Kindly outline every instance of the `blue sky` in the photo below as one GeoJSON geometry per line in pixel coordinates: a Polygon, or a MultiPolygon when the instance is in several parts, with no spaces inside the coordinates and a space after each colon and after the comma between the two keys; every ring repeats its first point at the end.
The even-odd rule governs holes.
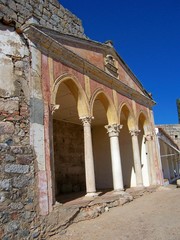
{"type": "Polygon", "coordinates": [[[157,104],[153,107],[155,122],[157,124],[174,124],[178,123],[178,117],[176,103],[176,99],[180,97],[180,0],[116,0],[112,1],[102,0],[93,0],[89,1],[75,0],[60,0],[61,4],[76,15],[82,20],[83,25],[86,35],[93,40],[104,42],[107,40],[112,40],[116,50],[124,60],[143,85],[146,90],[152,93],[154,99],[157,104]]]}

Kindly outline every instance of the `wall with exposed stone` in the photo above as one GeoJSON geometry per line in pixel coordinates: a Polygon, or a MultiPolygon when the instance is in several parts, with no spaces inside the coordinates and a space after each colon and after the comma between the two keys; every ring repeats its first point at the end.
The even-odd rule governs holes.
{"type": "Polygon", "coordinates": [[[160,127],[167,132],[167,133],[178,146],[180,150],[180,124],[165,124],[163,125],[158,125],[158,127],[160,127]]]}
{"type": "MultiPolygon", "coordinates": [[[[25,1],[19,0],[0,0],[0,239],[32,239],[41,238],[45,230],[45,225],[42,223],[44,218],[39,216],[39,198],[38,194],[43,194],[44,188],[39,192],[37,188],[37,171],[39,171],[38,161],[41,161],[41,152],[39,153],[38,160],[36,160],[37,149],[32,148],[32,140],[31,134],[33,122],[31,122],[32,114],[31,110],[34,103],[32,99],[32,79],[36,82],[36,77],[35,72],[39,76],[36,69],[41,67],[34,60],[29,41],[21,34],[20,27],[24,24],[33,19],[33,23],[67,34],[74,35],[80,37],[85,37],[82,25],[80,20],[66,9],[56,0],[29,0],[25,1]]],[[[33,94],[35,96],[41,92],[41,84],[39,83],[38,87],[33,94]]],[[[43,129],[43,121],[41,127],[43,129]]]]}
{"type": "Polygon", "coordinates": [[[4,23],[15,25],[15,28],[20,28],[20,26],[24,24],[27,20],[33,16],[35,17],[36,22],[42,26],[56,30],[63,33],[68,34],[75,35],[81,37],[85,37],[83,28],[81,22],[82,21],[66,9],[56,0],[28,0],[24,1],[20,0],[0,0],[0,20],[3,20],[4,23]]]}
{"type": "Polygon", "coordinates": [[[35,157],[34,151],[30,145],[30,122],[29,99],[29,82],[30,54],[24,38],[16,33],[12,27],[6,26],[0,23],[0,108],[0,239],[23,239],[30,235],[30,225],[36,217],[37,203],[36,204],[37,199],[35,187],[36,180],[35,173],[35,167],[34,163],[35,157]]]}

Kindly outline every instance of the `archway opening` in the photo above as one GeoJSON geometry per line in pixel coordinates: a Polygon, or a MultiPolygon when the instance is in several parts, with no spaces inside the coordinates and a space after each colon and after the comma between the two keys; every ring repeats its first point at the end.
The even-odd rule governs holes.
{"type": "Polygon", "coordinates": [[[76,193],[85,192],[85,177],[84,154],[84,148],[83,127],[79,118],[78,105],[79,97],[78,98],[79,92],[78,88],[73,81],[69,80],[63,82],[59,85],[57,90],[56,95],[55,103],[60,105],[59,109],[53,113],[53,134],[54,156],[55,182],[55,189],[56,201],[63,202],[68,201],[68,197],[72,199],[72,192],[75,199],[76,197],[76,193]]]}
{"type": "Polygon", "coordinates": [[[132,123],[130,112],[127,106],[125,105],[124,105],[121,110],[120,119],[120,123],[123,127],[122,128],[120,131],[120,135],[119,139],[121,156],[122,167],[123,177],[124,188],[127,189],[125,188],[135,187],[136,185],[136,179],[134,163],[133,156],[132,140],[131,138],[129,126],[130,125],[129,123],[133,124],[132,123]]]}
{"type": "Polygon", "coordinates": [[[142,112],[139,117],[138,126],[140,132],[138,136],[139,148],[141,156],[141,163],[142,171],[143,185],[145,186],[149,186],[150,184],[150,164],[150,154],[148,146],[148,142],[146,139],[146,134],[148,133],[147,128],[148,130],[148,126],[146,118],[144,114],[142,112]]]}
{"type": "Polygon", "coordinates": [[[111,161],[110,144],[109,139],[105,125],[108,125],[108,117],[107,117],[109,109],[109,103],[104,93],[99,93],[96,97],[93,103],[93,113],[94,119],[92,122],[92,142],[93,146],[94,162],[95,171],[96,189],[102,191],[108,191],[109,189],[113,190],[112,170],[111,161]]]}

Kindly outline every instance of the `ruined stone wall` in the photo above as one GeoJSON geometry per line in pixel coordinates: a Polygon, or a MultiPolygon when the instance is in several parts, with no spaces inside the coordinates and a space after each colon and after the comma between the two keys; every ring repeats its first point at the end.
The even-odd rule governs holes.
{"type": "Polygon", "coordinates": [[[61,5],[59,3],[57,0],[25,0],[27,1],[19,0],[0,0],[0,20],[3,20],[3,23],[14,24],[17,29],[23,24],[30,18],[34,15],[36,22],[42,26],[50,28],[66,34],[69,34],[81,37],[85,37],[83,28],[80,19],[79,19],[61,5]]]}
{"type": "MultiPolygon", "coordinates": [[[[33,17],[33,22],[52,29],[65,33],[81,37],[85,37],[81,23],[79,19],[61,6],[56,0],[29,0],[25,1],[19,0],[0,0],[0,239],[35,239],[41,237],[44,231],[43,219],[39,215],[39,191],[37,188],[37,163],[42,159],[36,159],[35,153],[30,142],[32,140],[30,136],[30,126],[32,127],[31,117],[32,111],[32,80],[36,70],[34,67],[37,61],[33,56],[29,42],[18,30],[26,21],[33,17]]],[[[35,73],[40,77],[39,73],[35,73]]],[[[41,89],[41,84],[38,85],[41,89]]]]}
{"type": "Polygon", "coordinates": [[[84,149],[83,134],[83,130],[82,126],[79,126],[75,124],[67,123],[58,120],[54,120],[53,123],[54,148],[55,174],[57,189],[56,194],[60,193],[77,192],[85,190],[85,179],[84,158],[84,149]]]}
{"type": "Polygon", "coordinates": [[[25,39],[17,34],[12,27],[5,26],[0,23],[0,106],[0,239],[23,239],[30,235],[30,224],[36,217],[36,210],[37,200],[35,184],[36,180],[35,173],[35,167],[34,163],[35,159],[35,155],[33,150],[30,145],[30,120],[29,97],[29,82],[30,60],[30,54],[25,39]]]}
{"type": "Polygon", "coordinates": [[[160,127],[166,131],[167,133],[178,146],[180,150],[180,124],[165,124],[163,125],[158,125],[158,127],[160,127]]]}

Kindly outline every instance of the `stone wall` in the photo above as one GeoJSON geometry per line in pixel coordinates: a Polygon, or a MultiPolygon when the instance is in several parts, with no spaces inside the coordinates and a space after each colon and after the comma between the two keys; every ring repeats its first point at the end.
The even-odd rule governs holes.
{"type": "Polygon", "coordinates": [[[158,125],[158,127],[160,127],[167,132],[167,133],[178,146],[180,150],[180,124],[165,124],[163,125],[158,125]]]}
{"type": "Polygon", "coordinates": [[[29,0],[25,1],[19,0],[0,0],[0,239],[6,240],[13,239],[35,239],[41,237],[43,234],[45,226],[42,224],[43,218],[39,216],[39,208],[37,182],[37,162],[35,154],[30,143],[30,116],[32,113],[31,103],[32,71],[36,71],[33,67],[36,63],[33,58],[33,55],[30,49],[29,43],[18,30],[26,21],[33,17],[35,23],[67,34],[75,35],[81,37],[85,37],[81,23],[79,19],[61,6],[56,0],[29,0]]]}
{"type": "Polygon", "coordinates": [[[13,25],[18,28],[23,24],[30,18],[34,15],[36,22],[42,26],[53,29],[66,34],[69,34],[81,37],[85,37],[83,28],[80,19],[79,19],[61,5],[59,3],[57,0],[28,0],[24,1],[20,0],[0,0],[0,19],[5,23],[13,25]]]}
{"type": "Polygon", "coordinates": [[[84,156],[84,150],[83,131],[83,127],[78,125],[64,122],[56,120],[53,121],[54,141],[54,148],[55,176],[57,188],[56,190],[56,194],[63,193],[73,192],[77,192],[85,190],[85,179],[84,156]]]}
{"type": "Polygon", "coordinates": [[[17,34],[12,27],[6,26],[0,24],[0,108],[0,239],[25,239],[30,233],[30,224],[36,217],[36,203],[37,199],[35,187],[34,185],[36,180],[35,175],[35,164],[34,166],[35,155],[33,150],[30,145],[30,120],[29,97],[29,81],[30,57],[29,51],[24,39],[17,34]]]}

